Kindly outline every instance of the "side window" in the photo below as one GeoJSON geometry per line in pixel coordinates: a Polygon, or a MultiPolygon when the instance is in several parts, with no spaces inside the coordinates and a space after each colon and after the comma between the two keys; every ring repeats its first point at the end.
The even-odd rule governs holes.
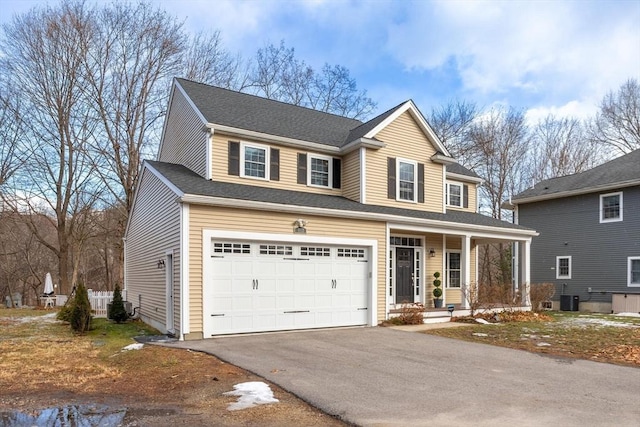
{"type": "Polygon", "coordinates": [[[446,257],[446,286],[449,288],[461,288],[461,256],[460,252],[447,252],[446,257]]]}
{"type": "Polygon", "coordinates": [[[416,162],[401,159],[397,159],[397,167],[396,165],[397,177],[396,181],[397,185],[397,189],[396,192],[398,200],[415,202],[417,193],[417,166],[416,162]]]}
{"type": "Polygon", "coordinates": [[[456,183],[452,183],[448,182],[446,185],[447,189],[447,205],[457,207],[463,207],[463,188],[462,184],[456,183]]]}
{"type": "Polygon", "coordinates": [[[240,170],[241,176],[246,177],[269,180],[269,166],[270,164],[268,160],[270,158],[269,147],[255,144],[245,143],[241,143],[240,158],[240,170]]]}
{"type": "Polygon", "coordinates": [[[572,256],[556,256],[556,279],[571,279],[572,271],[572,256]]]}
{"type": "Polygon", "coordinates": [[[628,257],[628,287],[640,287],[640,256],[636,257],[628,257]]]}
{"type": "Polygon", "coordinates": [[[600,195],[600,223],[622,221],[623,219],[623,193],[621,192],[605,194],[600,195]]]}
{"type": "Polygon", "coordinates": [[[332,159],[331,157],[308,154],[307,157],[308,161],[308,165],[307,169],[308,173],[308,177],[307,181],[308,185],[330,188],[332,183],[333,168],[332,159]]]}

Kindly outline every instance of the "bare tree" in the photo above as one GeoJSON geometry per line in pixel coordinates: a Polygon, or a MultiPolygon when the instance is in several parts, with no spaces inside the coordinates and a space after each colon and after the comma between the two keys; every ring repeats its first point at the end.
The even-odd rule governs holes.
{"type": "Polygon", "coordinates": [[[0,191],[4,182],[13,176],[16,171],[21,165],[22,161],[19,155],[19,143],[23,130],[23,126],[21,110],[21,99],[7,84],[0,86],[0,191]]]}
{"type": "Polygon", "coordinates": [[[599,163],[598,145],[594,143],[591,139],[587,138],[582,122],[574,118],[560,118],[550,115],[538,122],[533,131],[531,149],[529,157],[531,167],[529,183],[538,182],[545,179],[577,173],[590,169],[599,163]]]}
{"type": "Polygon", "coordinates": [[[466,137],[474,120],[479,116],[480,112],[476,104],[462,100],[453,100],[442,106],[433,108],[430,112],[428,122],[440,140],[445,145],[452,155],[459,162],[464,165],[468,164],[467,159],[474,150],[474,145],[472,140],[466,137]]]}
{"type": "Polygon", "coordinates": [[[249,79],[249,87],[257,94],[268,98],[303,106],[330,113],[337,114],[352,118],[363,119],[374,111],[376,104],[372,99],[367,97],[365,89],[358,91],[356,81],[351,77],[348,69],[340,65],[332,66],[325,64],[321,71],[317,72],[300,60],[296,59],[294,48],[287,48],[282,41],[278,47],[270,44],[258,50],[249,79]]]}
{"type": "Polygon", "coordinates": [[[600,107],[595,119],[590,122],[589,133],[592,140],[600,144],[612,148],[620,154],[625,154],[640,148],[640,85],[637,79],[628,79],[616,92],[610,91],[601,102],[600,107]]]}
{"type": "Polygon", "coordinates": [[[72,239],[79,225],[75,220],[80,212],[90,209],[100,193],[92,177],[93,168],[87,145],[93,133],[95,124],[91,117],[81,90],[87,83],[82,74],[85,39],[91,32],[87,10],[82,3],[63,3],[59,7],[35,9],[24,15],[15,17],[11,23],[6,25],[1,47],[4,54],[0,66],[10,77],[10,84],[17,90],[25,103],[23,113],[25,128],[19,142],[26,164],[4,185],[3,200],[14,212],[25,212],[28,226],[39,242],[54,252],[58,259],[58,270],[61,292],[70,291],[72,252],[81,250],[72,239]],[[56,229],[56,239],[52,242],[33,219],[42,217],[49,220],[56,229]]]}

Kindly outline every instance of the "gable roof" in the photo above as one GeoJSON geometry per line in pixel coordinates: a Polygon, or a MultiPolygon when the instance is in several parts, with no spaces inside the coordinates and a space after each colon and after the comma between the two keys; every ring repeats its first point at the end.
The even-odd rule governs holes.
{"type": "Polygon", "coordinates": [[[478,180],[481,180],[480,176],[473,171],[465,167],[458,163],[452,163],[447,165],[447,170],[446,168],[447,173],[452,173],[452,174],[464,176],[478,180]]]}
{"type": "Polygon", "coordinates": [[[364,204],[356,202],[341,196],[327,195],[232,183],[211,181],[204,178],[182,165],[145,160],[145,166],[149,166],[163,176],[173,186],[179,190],[178,196],[184,197],[188,195],[235,200],[260,202],[285,206],[296,206],[302,208],[319,208],[331,211],[340,211],[355,212],[393,216],[400,218],[429,220],[461,225],[489,227],[504,229],[526,235],[534,235],[534,231],[526,227],[475,213],[460,211],[450,211],[445,214],[441,213],[364,204]]]}
{"type": "Polygon", "coordinates": [[[412,101],[407,101],[366,122],[249,94],[195,82],[177,77],[174,82],[187,96],[204,119],[210,124],[269,135],[325,145],[330,147],[341,148],[361,138],[372,140],[378,131],[408,109],[425,133],[430,136],[437,151],[450,158],[449,154],[412,101]]]}
{"type": "Polygon", "coordinates": [[[527,190],[526,190],[511,199],[513,204],[523,203],[564,197],[574,195],[583,194],[636,185],[640,185],[640,148],[630,153],[583,172],[571,175],[544,180],[527,190]]]}

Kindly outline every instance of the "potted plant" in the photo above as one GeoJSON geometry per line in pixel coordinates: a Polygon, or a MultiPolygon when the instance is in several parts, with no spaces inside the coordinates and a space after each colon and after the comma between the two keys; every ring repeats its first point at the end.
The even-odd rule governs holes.
{"type": "Polygon", "coordinates": [[[433,300],[435,309],[436,308],[441,308],[442,306],[442,289],[439,287],[441,286],[440,273],[436,271],[433,275],[435,279],[433,281],[433,287],[434,285],[433,294],[434,298],[433,300]]]}

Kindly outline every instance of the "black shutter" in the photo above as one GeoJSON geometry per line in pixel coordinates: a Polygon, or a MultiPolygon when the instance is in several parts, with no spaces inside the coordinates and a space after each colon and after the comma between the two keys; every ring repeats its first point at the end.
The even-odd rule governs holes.
{"type": "Polygon", "coordinates": [[[424,164],[420,163],[418,165],[418,202],[420,203],[424,203],[424,195],[425,191],[424,178],[424,164]]]}
{"type": "Polygon", "coordinates": [[[270,151],[270,180],[279,181],[279,149],[271,148],[270,151]]]}
{"type": "Polygon", "coordinates": [[[388,199],[396,199],[396,158],[388,158],[388,199]]]}
{"type": "Polygon", "coordinates": [[[333,158],[333,178],[332,187],[335,189],[340,189],[341,187],[341,159],[337,158],[333,158]]]}
{"type": "Polygon", "coordinates": [[[240,172],[239,170],[240,166],[240,146],[239,142],[229,141],[228,146],[228,174],[231,175],[239,176],[240,172]]]}
{"type": "Polygon", "coordinates": [[[464,208],[468,208],[469,206],[469,200],[468,202],[469,196],[469,190],[468,185],[463,185],[463,206],[464,208]]]}
{"type": "Polygon", "coordinates": [[[298,153],[297,170],[297,184],[307,184],[307,155],[304,153],[298,153]]]}

